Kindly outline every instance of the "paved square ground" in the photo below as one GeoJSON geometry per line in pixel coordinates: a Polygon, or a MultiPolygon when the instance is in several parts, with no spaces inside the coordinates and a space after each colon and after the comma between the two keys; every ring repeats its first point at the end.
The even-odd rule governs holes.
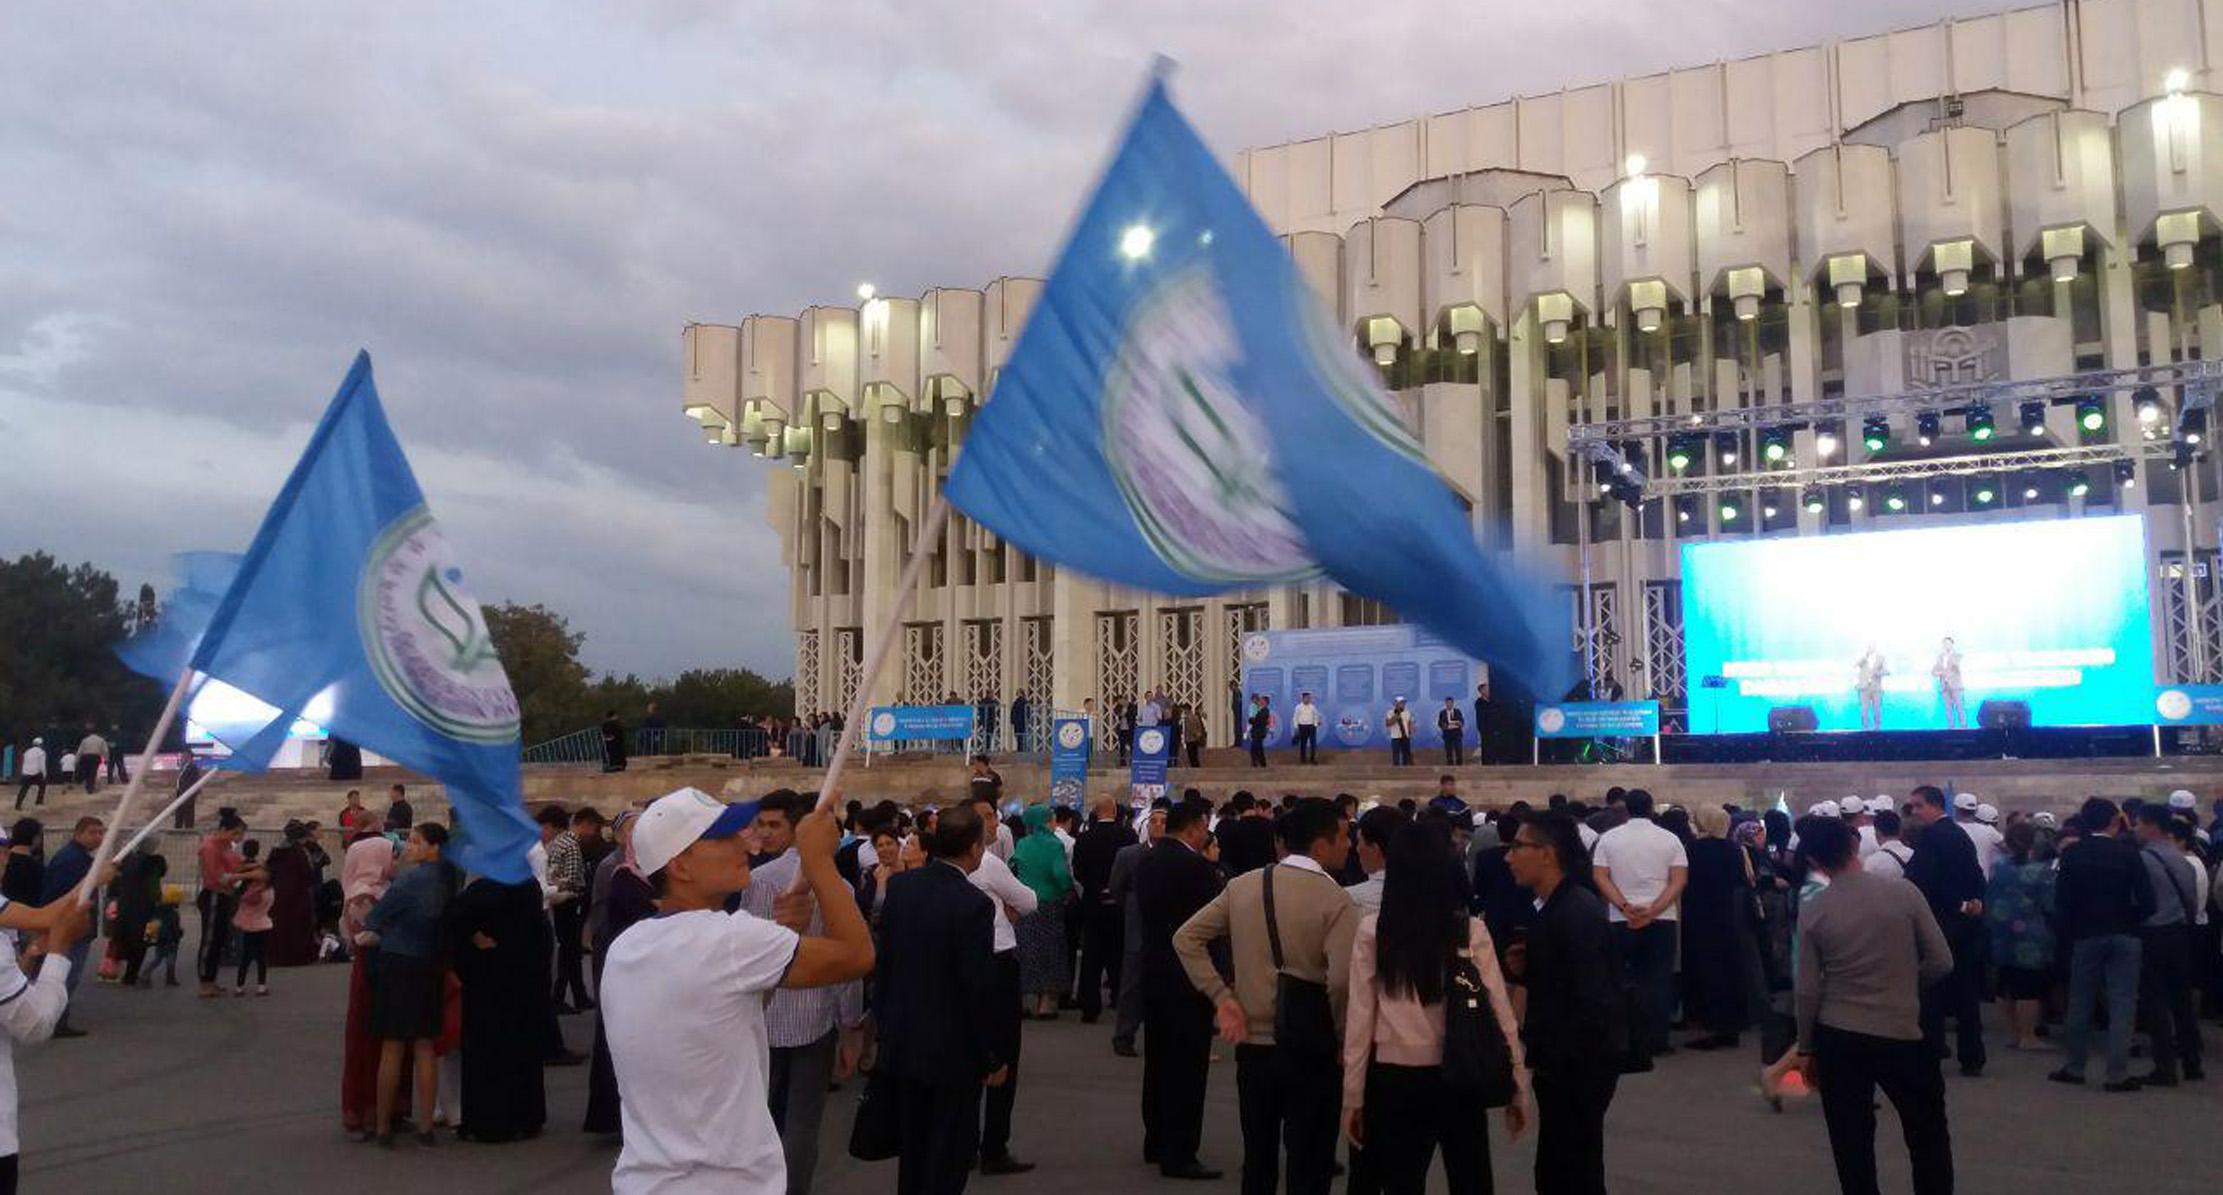
{"type": "MultiPolygon", "coordinates": [[[[17,1060],[24,1107],[24,1191],[314,1192],[318,1195],[393,1195],[437,1190],[544,1195],[606,1191],[615,1150],[577,1132],[584,1101],[584,1067],[547,1071],[551,1124],[542,1139],[517,1145],[406,1144],[389,1153],[343,1139],[336,1105],[345,967],[274,971],[272,998],[196,1001],[190,987],[134,993],[86,984],[79,1018],[92,1035],[28,1050],[17,1060]]],[[[2212,1149],[2223,1120],[2223,1081],[2121,1097],[2043,1082],[2058,1056],[1997,1051],[1985,1078],[1947,1080],[1961,1192],[2087,1191],[2127,1185],[2144,1195],[2213,1191],[2212,1149]]],[[[1793,1192],[1814,1195],[1835,1191],[1818,1107],[1807,1103],[1775,1115],[1752,1092],[1756,1048],[1728,1056],[1678,1053],[1654,1073],[1625,1079],[1610,1115],[1608,1169],[1614,1192],[1793,1192]]],[[[1027,1176],[976,1180],[971,1189],[996,1194],[1235,1190],[1239,1154],[1232,1062],[1214,1066],[1203,1157],[1230,1172],[1220,1184],[1165,1183],[1139,1161],[1139,1063],[1110,1053],[1107,1025],[1082,1026],[1070,1014],[1056,1023],[1029,1023],[1015,1150],[1041,1167],[1027,1176]]],[[[817,1191],[832,1195],[893,1190],[894,1163],[863,1165],[843,1155],[856,1084],[831,1099],[817,1191]]],[[[1527,1141],[1507,1147],[1500,1124],[1491,1128],[1499,1192],[1529,1191],[1527,1141]]],[[[1894,1118],[1880,1119],[1885,1190],[1908,1189],[1894,1118]]],[[[589,1044],[592,1018],[565,1018],[573,1046],[589,1044]]]]}

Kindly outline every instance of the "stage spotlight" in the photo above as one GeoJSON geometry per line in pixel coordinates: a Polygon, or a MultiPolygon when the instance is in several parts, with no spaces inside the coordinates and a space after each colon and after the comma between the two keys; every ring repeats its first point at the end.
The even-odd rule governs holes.
{"type": "Polygon", "coordinates": [[[1785,463],[1790,456],[1790,432],[1783,429],[1770,429],[1762,433],[1761,442],[1761,455],[1769,465],[1779,465],[1785,463]]]}
{"type": "Polygon", "coordinates": [[[1716,434],[1715,447],[1721,466],[1732,467],[1738,463],[1740,452],[1739,435],[1733,431],[1716,434]]]}
{"type": "Polygon", "coordinates": [[[1741,505],[1734,499],[1724,498],[1718,508],[1719,516],[1724,523],[1733,523],[1741,516],[1741,505]]]}
{"type": "Polygon", "coordinates": [[[2029,436],[2043,436],[2046,432],[2047,405],[2041,401],[2023,402],[2020,406],[2021,423],[2024,433],[2029,436]]]}
{"type": "Polygon", "coordinates": [[[1847,505],[1850,510],[1857,512],[1864,508],[1864,497],[1862,489],[1857,485],[1850,485],[1846,487],[1847,505]]]}
{"type": "Polygon", "coordinates": [[[1923,447],[1930,447],[1941,432],[1941,417],[1933,412],[1925,412],[1917,415],[1916,426],[1918,442],[1923,447]]]}
{"type": "Polygon", "coordinates": [[[2169,466],[2172,471],[2180,471],[2191,464],[2195,460],[2196,451],[2190,444],[2179,442],[2173,446],[2173,453],[2169,466]]]}
{"type": "Polygon", "coordinates": [[[1964,421],[1967,433],[1972,439],[1980,443],[1989,441],[1994,434],[1994,425],[1992,413],[1988,406],[1976,406],[1968,409],[1964,414],[1964,421]]]}
{"type": "Polygon", "coordinates": [[[2180,412],[2177,424],[2177,435],[2186,444],[2197,446],[2203,442],[2207,422],[2205,408],[2189,407],[2180,412]]]}
{"type": "Polygon", "coordinates": [[[2066,487],[2066,492],[2069,496],[2082,498],[2089,494],[2090,484],[2088,476],[2083,471],[2078,471],[2071,474],[2066,487]]]}
{"type": "Polygon", "coordinates": [[[1803,507],[1806,512],[1812,514],[1822,514],[1826,509],[1827,505],[1824,492],[1817,488],[1808,488],[1804,493],[1802,500],[1803,507]]]}
{"type": "Polygon", "coordinates": [[[1907,501],[1903,488],[1894,484],[1886,490],[1884,502],[1887,509],[1894,513],[1903,512],[1907,506],[1907,501]]]}
{"type": "Polygon", "coordinates": [[[1932,485],[1929,491],[1929,505],[1933,507],[1940,507],[1946,503],[1946,495],[1942,490],[1932,485]]]}
{"type": "Polygon", "coordinates": [[[1678,523],[1685,524],[1690,522],[1692,515],[1692,507],[1689,499],[1685,498],[1676,500],[1676,518],[1678,523]]]}
{"type": "Polygon", "coordinates": [[[1818,457],[1828,459],[1836,453],[1838,445],[1838,438],[1833,429],[1826,426],[1816,428],[1815,444],[1818,457]]]}
{"type": "Polygon", "coordinates": [[[2136,487],[2138,472],[2137,462],[2130,460],[2119,460],[2113,464],[2113,474],[2117,487],[2121,489],[2132,489],[2136,487]]]}
{"type": "Polygon", "coordinates": [[[2105,398],[2095,396],[2081,399],[2076,403],[2076,417],[2079,428],[2086,433],[2096,433],[2105,430],[2107,420],[2105,398]]]}
{"type": "Polygon", "coordinates": [[[2158,423],[2162,416],[2162,401],[2158,391],[2152,386],[2137,388],[2133,393],[2133,401],[2137,419],[2142,424],[2150,425],[2158,423]]]}
{"type": "Polygon", "coordinates": [[[1863,441],[1868,453],[1873,454],[1883,451],[1889,444],[1891,436],[1888,420],[1881,416],[1871,416],[1863,421],[1863,441]]]}
{"type": "Polygon", "coordinates": [[[1970,497],[1973,505],[1981,507],[1989,506],[1995,503],[1998,495],[1996,483],[1989,479],[1979,479],[1974,483],[1970,497]]]}
{"type": "Polygon", "coordinates": [[[1779,515],[1779,509],[1774,500],[1771,498],[1764,501],[1760,511],[1764,519],[1773,520],[1779,515]]]}
{"type": "Polygon", "coordinates": [[[1687,470],[1693,461],[1694,453],[1692,445],[1688,439],[1683,437],[1670,438],[1666,458],[1666,464],[1670,471],[1680,474],[1687,470]]]}
{"type": "Polygon", "coordinates": [[[2038,479],[2035,475],[2027,475],[2023,478],[2021,492],[2023,500],[2027,502],[2037,501],[2040,497],[2041,491],[2038,479]]]}

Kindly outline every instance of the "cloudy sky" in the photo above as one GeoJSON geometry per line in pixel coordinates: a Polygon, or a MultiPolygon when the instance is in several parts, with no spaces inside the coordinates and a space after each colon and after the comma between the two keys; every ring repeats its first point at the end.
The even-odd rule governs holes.
{"type": "Polygon", "coordinates": [[[891,294],[1041,272],[1155,51],[1180,60],[1175,94],[1223,153],[1593,81],[2000,8],[1961,0],[1556,1],[1546,4],[1351,4],[1346,0],[610,0],[336,5],[26,1],[0,9],[0,555],[40,549],[158,582],[173,550],[243,547],[357,347],[372,351],[389,414],[482,599],[543,602],[571,617],[596,668],[664,676],[686,667],[741,664],[784,677],[793,666],[774,540],[763,520],[762,468],[743,452],[710,449],[678,411],[680,326],[844,300],[864,278],[891,294]]]}

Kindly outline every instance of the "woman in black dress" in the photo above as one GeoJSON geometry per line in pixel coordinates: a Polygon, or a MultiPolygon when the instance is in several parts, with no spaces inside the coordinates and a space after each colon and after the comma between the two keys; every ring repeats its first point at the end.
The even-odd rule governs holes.
{"type": "Polygon", "coordinates": [[[43,827],[38,819],[26,817],[17,819],[9,831],[7,858],[4,874],[0,874],[0,895],[12,902],[34,906],[40,903],[44,885],[43,827]]]}
{"type": "Polygon", "coordinates": [[[493,1143],[530,1138],[539,1134],[546,1120],[542,1027],[547,1017],[553,959],[553,936],[543,909],[541,887],[531,879],[509,885],[482,876],[466,886],[450,904],[448,920],[455,970],[462,987],[461,1029],[462,1104],[459,1139],[493,1143]]]}
{"type": "Polygon", "coordinates": [[[1748,922],[1741,909],[1749,901],[1751,889],[1742,848],[1728,838],[1729,814],[1719,805],[1699,806],[1692,819],[1694,835],[1687,848],[1688,880],[1681,902],[1683,969],[1687,985],[1689,1020],[1705,1029],[1705,1034],[1686,1043],[1690,1049],[1709,1050],[1733,1047],[1749,1021],[1744,950],[1748,922]]]}

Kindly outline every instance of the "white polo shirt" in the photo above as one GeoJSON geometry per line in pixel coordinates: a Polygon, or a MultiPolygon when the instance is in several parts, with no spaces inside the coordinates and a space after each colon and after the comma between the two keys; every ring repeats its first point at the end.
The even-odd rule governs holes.
{"type": "Polygon", "coordinates": [[[787,1182],[783,1153],[768,1108],[769,1054],[765,1021],[766,993],[778,987],[796,956],[801,940],[790,930],[744,913],[696,910],[641,921],[612,946],[601,986],[601,1013],[622,1101],[623,1148],[612,1177],[613,1195],[784,1195],[787,1182]]]}
{"type": "Polygon", "coordinates": [[[990,896],[995,906],[995,919],[993,927],[993,952],[1000,953],[1016,949],[1015,928],[1006,909],[1015,908],[1021,917],[1035,912],[1039,899],[1032,889],[1018,879],[1003,859],[990,852],[984,852],[981,863],[968,877],[975,886],[990,896]]]}
{"type": "MultiPolygon", "coordinates": [[[[24,975],[19,966],[11,935],[0,934],[0,1158],[19,1154],[19,1099],[13,1056],[16,1045],[29,1045],[48,1040],[66,1008],[68,1000],[67,981],[72,966],[67,955],[49,955],[35,980],[24,975]]],[[[0,908],[9,903],[0,899],[0,908]]]]}
{"type": "MultiPolygon", "coordinates": [[[[1591,855],[1594,866],[1609,869],[1612,881],[1631,905],[1649,905],[1667,889],[1671,867],[1688,868],[1687,853],[1679,837],[1648,818],[1635,818],[1601,835],[1591,855]]],[[[1656,920],[1671,921],[1678,918],[1679,906],[1669,906],[1656,920]]],[[[1628,919],[1619,908],[1610,908],[1609,920],[1624,924],[1628,919]]]]}

